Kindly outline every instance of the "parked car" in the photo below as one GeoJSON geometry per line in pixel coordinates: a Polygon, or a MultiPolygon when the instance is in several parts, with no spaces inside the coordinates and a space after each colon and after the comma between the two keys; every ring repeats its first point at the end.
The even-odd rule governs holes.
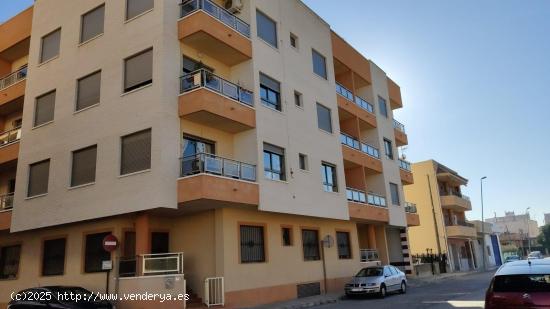
{"type": "Polygon", "coordinates": [[[362,269],[354,276],[350,282],[345,285],[345,292],[346,296],[361,295],[377,295],[383,299],[389,292],[397,291],[401,293],[406,293],[407,289],[407,281],[405,273],[393,266],[377,266],[375,267],[367,267],[362,269]]]}
{"type": "Polygon", "coordinates": [[[534,259],[542,259],[543,257],[543,256],[540,251],[533,251],[528,255],[527,259],[529,260],[534,259]]]}
{"type": "Polygon", "coordinates": [[[522,260],[521,259],[518,255],[513,255],[511,256],[507,256],[505,259],[505,263],[516,261],[522,260]]]}
{"type": "Polygon", "coordinates": [[[115,309],[114,305],[107,301],[96,300],[93,293],[81,287],[61,286],[47,286],[43,287],[32,288],[21,291],[14,295],[13,300],[8,304],[7,309],[32,309],[45,308],[68,309],[115,309]]]}
{"type": "Polygon", "coordinates": [[[486,293],[485,305],[485,309],[527,308],[550,308],[550,260],[542,259],[537,259],[533,260],[525,260],[512,262],[502,265],[495,274],[486,293]]]}

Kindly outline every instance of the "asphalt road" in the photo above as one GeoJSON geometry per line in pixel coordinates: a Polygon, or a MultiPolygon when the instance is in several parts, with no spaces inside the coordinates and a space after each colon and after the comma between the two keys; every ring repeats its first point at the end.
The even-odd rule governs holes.
{"type": "Polygon", "coordinates": [[[318,307],[323,309],[336,308],[404,308],[408,309],[419,308],[441,309],[446,308],[484,308],[484,303],[485,293],[494,272],[486,272],[484,273],[474,273],[463,276],[441,280],[417,287],[410,286],[406,294],[394,294],[388,295],[385,299],[367,298],[358,298],[342,300],[337,303],[318,307]]]}

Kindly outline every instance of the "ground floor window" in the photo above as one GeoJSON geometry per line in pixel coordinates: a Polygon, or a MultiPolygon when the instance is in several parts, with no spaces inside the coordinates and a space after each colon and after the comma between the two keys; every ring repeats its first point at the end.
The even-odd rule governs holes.
{"type": "Polygon", "coordinates": [[[350,240],[350,236],[348,232],[337,232],[336,234],[339,260],[340,259],[351,259],[351,251],[350,240]]]}
{"type": "Polygon", "coordinates": [[[250,263],[265,262],[264,232],[264,226],[260,226],[240,225],[240,247],[241,263],[250,263]]]}
{"type": "Polygon", "coordinates": [[[53,239],[44,241],[43,245],[42,268],[42,276],[62,275],[64,272],[65,258],[66,238],[60,238],[58,239],[53,239]]]}
{"type": "Polygon", "coordinates": [[[287,226],[288,227],[282,227],[281,231],[282,235],[281,234],[282,240],[282,245],[285,246],[292,246],[292,228],[287,226]]]}
{"type": "Polygon", "coordinates": [[[0,248],[0,279],[13,279],[17,277],[19,265],[20,258],[21,246],[19,245],[15,245],[11,246],[5,246],[0,248]]]}
{"type": "Polygon", "coordinates": [[[111,259],[111,254],[103,249],[103,240],[107,235],[112,234],[109,232],[90,234],[85,236],[85,265],[84,269],[86,273],[99,272],[103,271],[102,268],[102,262],[111,259]]]}
{"type": "Polygon", "coordinates": [[[302,236],[303,252],[304,260],[309,261],[320,260],[320,252],[318,230],[303,229],[302,232],[302,236]]]}

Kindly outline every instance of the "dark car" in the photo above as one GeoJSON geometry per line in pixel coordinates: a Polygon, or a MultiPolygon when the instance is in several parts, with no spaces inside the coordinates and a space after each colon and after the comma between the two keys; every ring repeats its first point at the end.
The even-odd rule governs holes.
{"type": "Polygon", "coordinates": [[[81,287],[61,286],[48,286],[27,289],[12,295],[12,300],[7,307],[9,309],[26,309],[45,308],[68,309],[115,309],[114,305],[107,301],[103,301],[96,299],[97,294],[91,292],[81,287]]]}
{"type": "Polygon", "coordinates": [[[488,289],[486,295],[485,308],[490,309],[523,308],[550,308],[550,260],[537,259],[539,260],[526,260],[511,262],[505,264],[501,266],[494,276],[488,289]]]}

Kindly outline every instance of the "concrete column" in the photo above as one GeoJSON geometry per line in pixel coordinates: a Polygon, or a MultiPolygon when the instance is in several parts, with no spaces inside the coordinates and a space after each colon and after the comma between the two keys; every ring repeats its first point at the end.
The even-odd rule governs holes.
{"type": "Polygon", "coordinates": [[[368,243],[369,249],[377,249],[376,237],[376,233],[375,226],[369,223],[367,232],[368,234],[368,243]]]}
{"type": "Polygon", "coordinates": [[[150,253],[151,249],[150,237],[150,221],[149,214],[145,213],[140,213],[135,220],[136,246],[136,255],[146,254],[150,253]]]}

